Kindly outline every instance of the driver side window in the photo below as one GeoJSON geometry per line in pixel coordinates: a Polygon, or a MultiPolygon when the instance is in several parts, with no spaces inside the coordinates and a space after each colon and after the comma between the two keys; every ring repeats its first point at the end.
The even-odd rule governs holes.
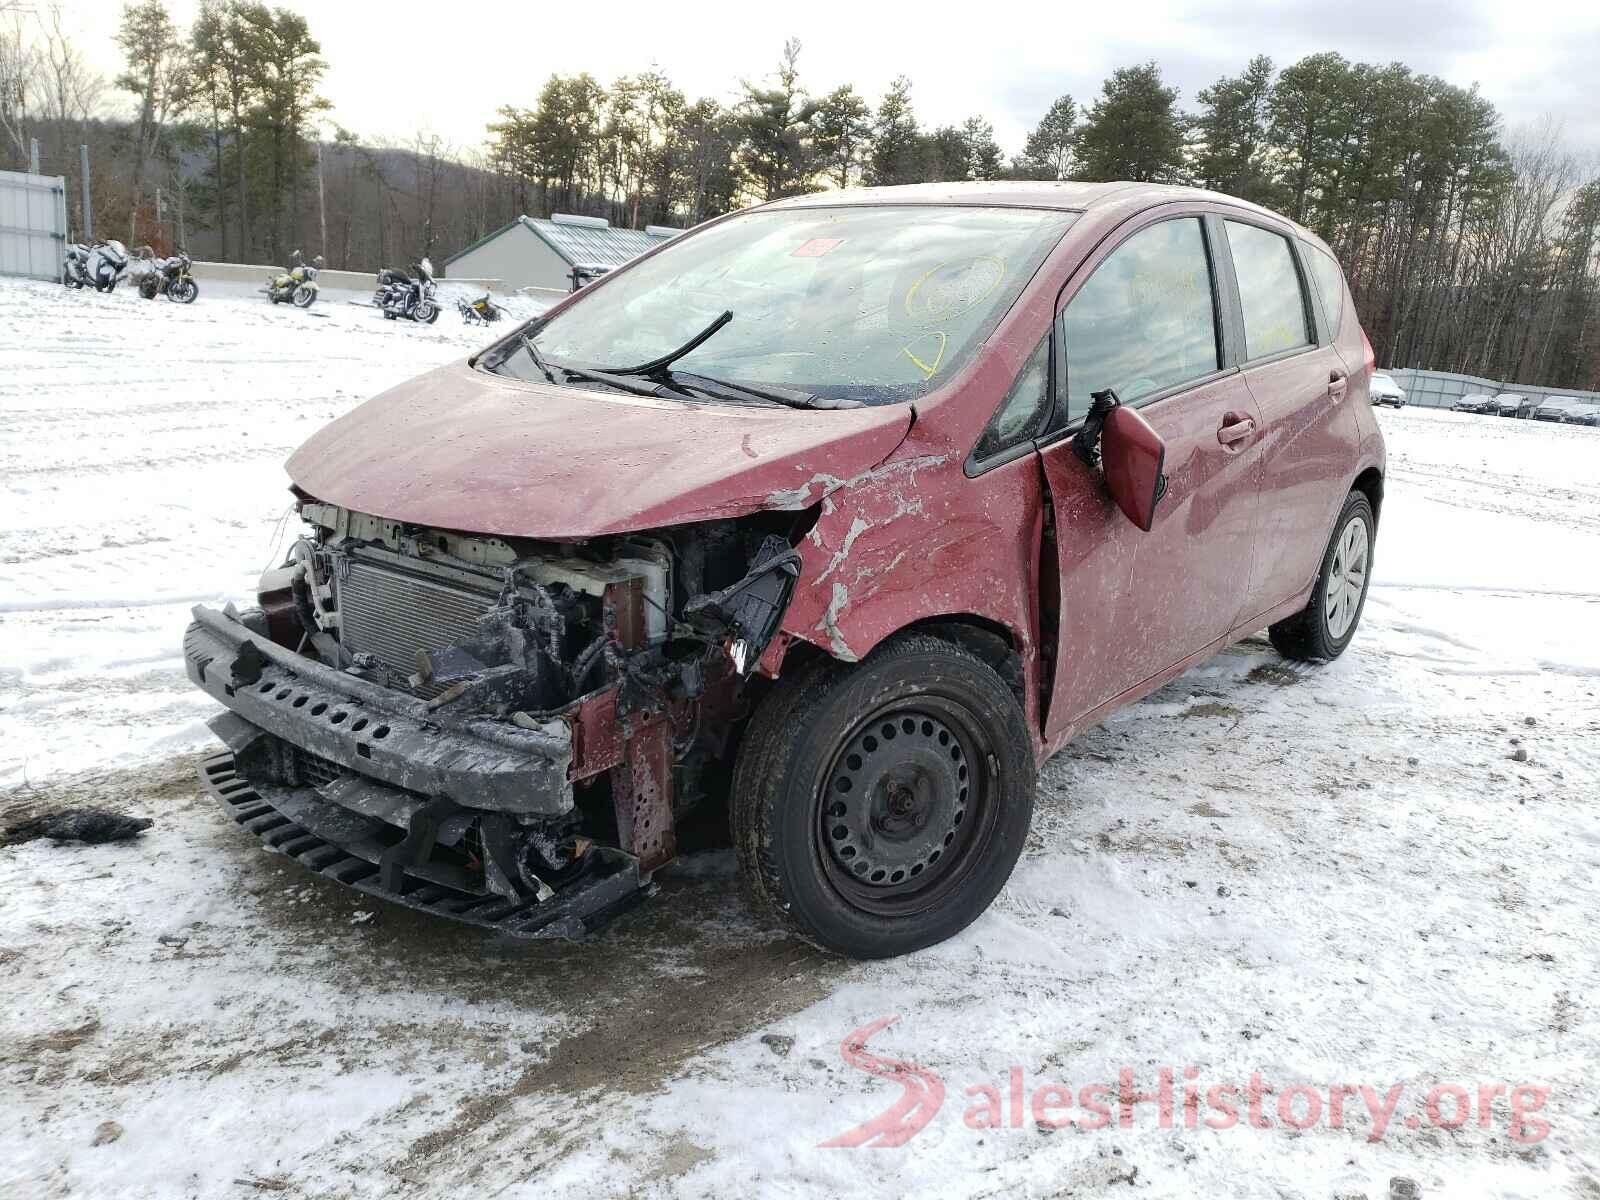
{"type": "Polygon", "coordinates": [[[1213,374],[1221,365],[1212,275],[1202,223],[1198,216],[1163,221],[1132,236],[1106,258],[1068,304],[1061,317],[1066,377],[1064,422],[1079,420],[1088,410],[1091,393],[1112,387],[1126,404],[1172,386],[1213,374]]]}

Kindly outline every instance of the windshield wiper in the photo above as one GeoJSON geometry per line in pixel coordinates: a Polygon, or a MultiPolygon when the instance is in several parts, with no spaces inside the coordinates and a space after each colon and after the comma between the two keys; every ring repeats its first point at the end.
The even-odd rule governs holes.
{"type": "Polygon", "coordinates": [[[667,380],[642,380],[636,376],[623,374],[609,370],[588,368],[557,363],[552,365],[570,380],[577,379],[599,383],[640,396],[683,398],[687,393],[667,380]]]}
{"type": "Polygon", "coordinates": [[[697,348],[733,320],[732,310],[725,310],[704,329],[678,348],[655,359],[629,367],[601,368],[610,374],[648,376],[665,372],[671,365],[697,348]]]}
{"type": "Polygon", "coordinates": [[[534,337],[525,331],[519,334],[521,342],[534,366],[538,369],[551,384],[559,383],[550,367],[537,349],[534,337]]]}
{"type": "Polygon", "coordinates": [[[522,333],[519,338],[535,367],[553,384],[563,383],[556,372],[568,379],[579,379],[603,384],[632,394],[655,397],[684,396],[690,388],[717,399],[734,400],[756,400],[799,409],[846,409],[864,407],[861,401],[845,398],[823,397],[799,390],[773,386],[758,387],[689,372],[670,371],[671,365],[696,349],[734,319],[732,310],[725,310],[706,327],[677,349],[648,362],[620,368],[576,366],[544,359],[530,334],[522,333]]]}
{"type": "Polygon", "coordinates": [[[732,399],[755,399],[801,409],[850,409],[864,406],[861,401],[845,398],[825,397],[798,390],[768,385],[759,387],[689,372],[668,372],[666,378],[673,384],[690,386],[715,398],[732,399]]]}

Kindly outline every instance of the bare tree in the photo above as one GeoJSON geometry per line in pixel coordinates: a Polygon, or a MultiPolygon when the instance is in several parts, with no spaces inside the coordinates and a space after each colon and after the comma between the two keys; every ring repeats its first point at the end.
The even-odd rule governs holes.
{"type": "Polygon", "coordinates": [[[27,162],[30,123],[29,106],[36,87],[40,63],[38,51],[31,41],[24,38],[25,14],[19,7],[6,14],[4,6],[0,6],[0,15],[9,17],[0,27],[0,132],[20,165],[27,162]]]}

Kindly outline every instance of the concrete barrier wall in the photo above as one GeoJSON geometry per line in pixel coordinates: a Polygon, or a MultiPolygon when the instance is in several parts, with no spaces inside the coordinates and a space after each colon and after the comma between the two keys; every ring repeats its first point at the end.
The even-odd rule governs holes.
{"type": "MultiPolygon", "coordinates": [[[[284,268],[275,266],[195,261],[192,265],[192,272],[197,280],[262,286],[270,275],[280,272],[284,268]]],[[[360,272],[325,269],[319,272],[318,283],[322,289],[371,292],[376,286],[376,272],[360,272]]],[[[494,291],[499,289],[500,281],[492,279],[452,279],[438,281],[473,289],[494,291]]]]}
{"type": "Polygon", "coordinates": [[[1600,392],[1593,392],[1497,381],[1464,374],[1417,369],[1397,368],[1386,371],[1406,392],[1409,403],[1432,407],[1449,407],[1464,395],[1510,393],[1524,395],[1537,404],[1552,396],[1573,397],[1592,403],[1600,403],[1600,392]]]}

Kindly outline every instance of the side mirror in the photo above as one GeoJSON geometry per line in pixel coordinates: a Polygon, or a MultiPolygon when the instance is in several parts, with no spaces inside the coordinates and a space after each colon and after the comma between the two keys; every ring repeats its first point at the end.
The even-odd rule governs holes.
{"type": "Polygon", "coordinates": [[[1123,513],[1142,531],[1151,531],[1156,507],[1166,490],[1167,481],[1163,472],[1165,452],[1164,440],[1137,410],[1120,405],[1107,412],[1101,436],[1102,469],[1109,493],[1123,513]]]}

